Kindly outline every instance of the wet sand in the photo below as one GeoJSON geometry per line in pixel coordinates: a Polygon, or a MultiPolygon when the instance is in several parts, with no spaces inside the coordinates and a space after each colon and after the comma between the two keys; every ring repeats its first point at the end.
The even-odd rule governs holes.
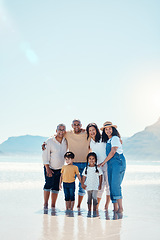
{"type": "Polygon", "coordinates": [[[159,225],[160,223],[160,196],[159,185],[151,185],[131,186],[123,185],[124,201],[124,211],[123,215],[114,215],[112,211],[112,204],[111,204],[107,215],[103,209],[105,201],[105,197],[104,195],[100,205],[99,216],[88,216],[86,201],[86,196],[84,199],[81,210],[77,212],[76,205],[72,214],[71,212],[66,213],[63,197],[63,192],[60,192],[57,203],[57,207],[55,211],[51,211],[51,209],[44,213],[42,205],[43,203],[43,192],[39,189],[2,190],[0,192],[0,199],[1,203],[0,210],[0,217],[1,221],[0,228],[0,235],[3,240],[13,239],[20,240],[20,239],[27,240],[67,239],[99,239],[128,240],[137,239],[154,240],[159,239],[160,231],[159,225]]]}
{"type": "MultiPolygon", "coordinates": [[[[105,195],[103,195],[99,210],[99,215],[88,215],[87,208],[87,200],[85,195],[83,202],[81,211],[77,211],[76,204],[73,212],[65,212],[65,207],[64,196],[62,190],[59,194],[57,202],[57,207],[54,212],[49,208],[48,212],[43,212],[43,187],[44,181],[42,165],[39,163],[33,163],[11,162],[0,162],[0,239],[5,240],[48,240],[52,239],[56,240],[63,239],[67,240],[72,239],[83,240],[87,239],[132,240],[160,240],[160,230],[160,163],[151,162],[145,164],[141,162],[134,163],[128,163],[127,170],[122,187],[123,191],[123,199],[124,211],[123,215],[114,215],[112,211],[112,204],[110,203],[108,214],[103,210],[105,203],[105,195]]],[[[76,195],[76,202],[77,204],[77,193],[76,195]]]]}

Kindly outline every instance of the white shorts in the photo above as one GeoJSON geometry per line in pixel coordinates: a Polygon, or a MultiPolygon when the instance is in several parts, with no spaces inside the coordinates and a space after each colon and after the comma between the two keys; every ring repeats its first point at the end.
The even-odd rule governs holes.
{"type": "Polygon", "coordinates": [[[109,185],[108,180],[108,176],[106,166],[105,168],[105,172],[103,168],[101,168],[102,172],[103,172],[102,179],[102,185],[101,190],[98,190],[97,198],[102,198],[102,195],[104,191],[105,188],[106,190],[106,195],[110,195],[109,185]]]}

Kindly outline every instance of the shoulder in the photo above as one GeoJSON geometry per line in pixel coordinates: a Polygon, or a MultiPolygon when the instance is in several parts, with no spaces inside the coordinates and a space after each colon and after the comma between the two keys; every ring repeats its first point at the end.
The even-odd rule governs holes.
{"type": "Polygon", "coordinates": [[[113,136],[111,139],[111,144],[116,146],[117,144],[117,146],[121,145],[120,140],[121,139],[117,136],[113,136]]]}

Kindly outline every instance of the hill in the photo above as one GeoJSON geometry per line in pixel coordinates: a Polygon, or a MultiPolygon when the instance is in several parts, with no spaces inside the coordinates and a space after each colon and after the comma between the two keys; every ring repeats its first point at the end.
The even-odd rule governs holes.
{"type": "Polygon", "coordinates": [[[48,137],[39,136],[25,135],[23,136],[13,137],[9,137],[7,140],[0,144],[0,153],[3,154],[11,153],[32,154],[40,154],[41,152],[41,145],[47,138],[48,137]]]}
{"type": "Polygon", "coordinates": [[[146,159],[155,160],[159,159],[160,161],[160,117],[157,122],[154,124],[145,128],[144,130],[135,134],[131,137],[126,140],[123,147],[124,148],[124,152],[127,158],[133,158],[137,160],[141,160],[146,159]]]}

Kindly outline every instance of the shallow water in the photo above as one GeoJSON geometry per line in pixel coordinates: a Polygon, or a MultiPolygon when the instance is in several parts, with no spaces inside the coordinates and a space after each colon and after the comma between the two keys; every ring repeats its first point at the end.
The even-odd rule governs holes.
{"type": "MultiPolygon", "coordinates": [[[[9,239],[29,239],[33,240],[42,239],[92,239],[113,239],[117,240],[144,239],[159,239],[160,231],[159,225],[160,219],[160,162],[150,161],[152,162],[133,161],[128,161],[126,173],[123,184],[123,197],[124,211],[123,215],[114,215],[112,211],[112,204],[110,204],[108,214],[103,209],[105,202],[105,194],[103,194],[98,215],[92,214],[88,214],[86,201],[86,195],[84,198],[81,211],[77,211],[76,204],[73,212],[65,212],[64,196],[62,190],[59,194],[57,202],[57,207],[54,212],[49,208],[48,212],[43,212],[43,183],[44,185],[43,168],[41,158],[29,157],[24,158],[18,157],[17,162],[15,157],[5,157],[0,156],[0,219],[2,219],[0,226],[0,235],[2,240],[9,239]]],[[[76,195],[76,203],[77,201],[77,193],[76,195]]]]}

